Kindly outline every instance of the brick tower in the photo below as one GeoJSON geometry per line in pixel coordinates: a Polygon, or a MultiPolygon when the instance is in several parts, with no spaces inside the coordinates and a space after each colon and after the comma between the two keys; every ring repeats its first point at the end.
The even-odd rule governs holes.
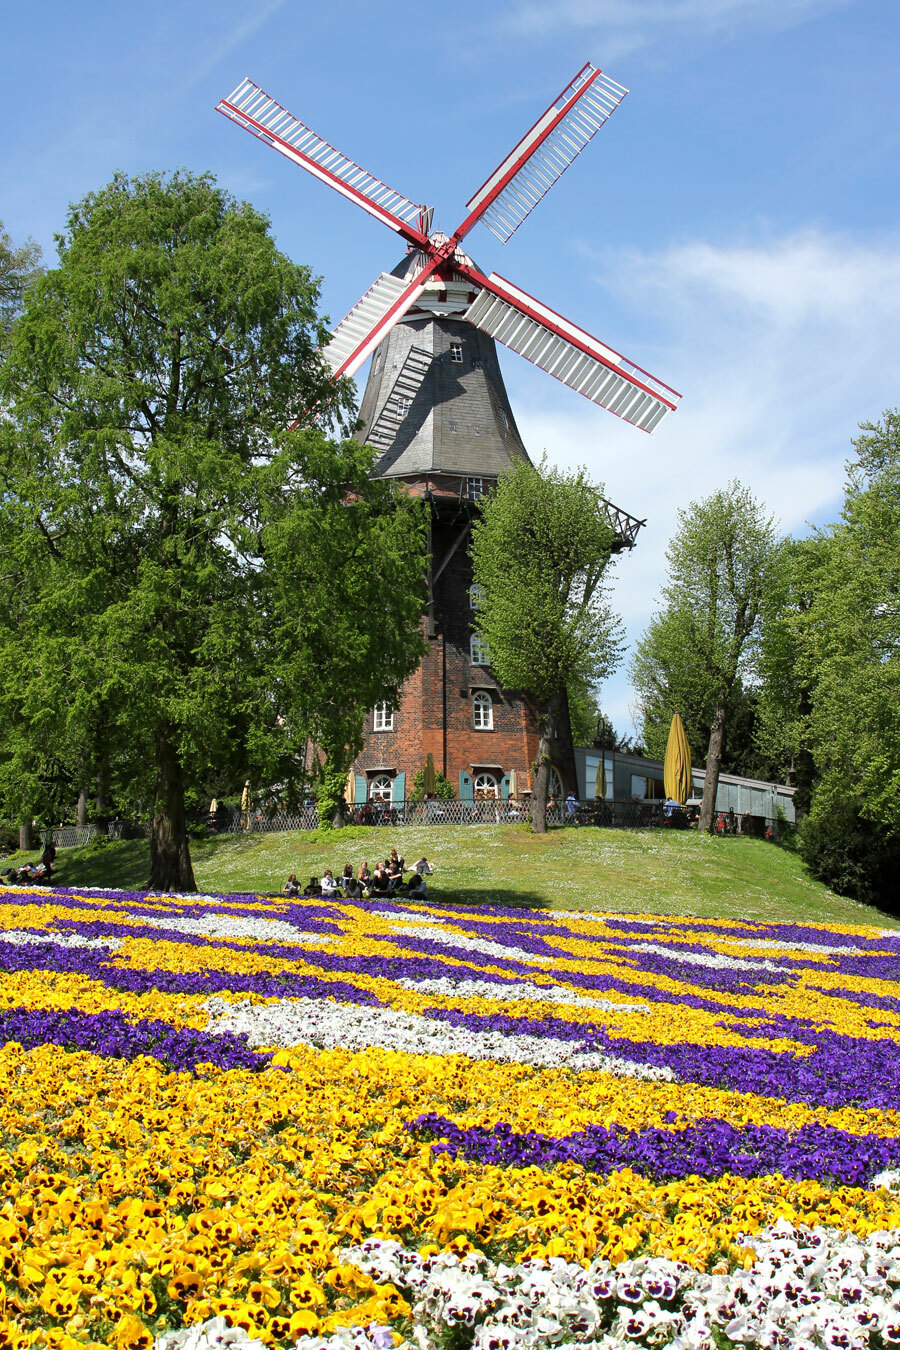
{"type": "MultiPolygon", "coordinates": [[[[412,794],[412,779],[425,765],[428,753],[461,798],[509,796],[511,772],[514,794],[528,794],[538,739],[536,709],[526,695],[500,688],[478,635],[468,543],[477,502],[516,459],[528,459],[504,386],[494,340],[461,316],[473,299],[470,284],[458,273],[430,279],[418,301],[375,350],[362,403],[360,438],[381,451],[374,472],[399,482],[428,502],[430,567],[427,612],[422,620],[428,648],[418,669],[404,686],[398,708],[376,708],[368,714],[364,749],[353,767],[356,804],[369,799],[398,802],[412,794]]],[[[576,789],[575,766],[570,735],[559,740],[556,758],[557,790],[576,789]]],[[[406,281],[422,266],[422,254],[412,251],[391,274],[406,281]]]]}

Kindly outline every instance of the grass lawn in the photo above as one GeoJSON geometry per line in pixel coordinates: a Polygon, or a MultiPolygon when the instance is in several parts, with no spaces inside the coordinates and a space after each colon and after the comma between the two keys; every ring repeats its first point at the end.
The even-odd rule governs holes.
{"type": "MultiPolygon", "coordinates": [[[[636,831],[590,828],[556,829],[539,838],[524,826],[459,826],[375,828],[352,827],[324,836],[298,832],[222,836],[194,842],[191,849],[197,883],[201,890],[278,892],[291,871],[303,881],[330,865],[336,875],[347,861],[356,867],[364,857],[371,865],[396,845],[410,864],[424,851],[437,870],[428,890],[435,900],[557,909],[589,909],[840,924],[870,923],[900,929],[900,919],[840,897],[806,875],[797,854],[761,840],[699,836],[692,832],[636,831]]],[[[149,873],[147,841],[126,841],[99,848],[60,850],[56,878],[59,884],[139,888],[149,873]]]]}

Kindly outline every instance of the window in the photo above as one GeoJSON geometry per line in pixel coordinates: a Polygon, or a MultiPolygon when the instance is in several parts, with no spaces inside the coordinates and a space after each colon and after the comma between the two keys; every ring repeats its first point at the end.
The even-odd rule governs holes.
{"type": "Polygon", "coordinates": [[[499,784],[495,774],[487,771],[475,773],[474,780],[474,795],[476,799],[495,798],[499,797],[499,784]]]}
{"type": "MultiPolygon", "coordinates": [[[[465,495],[468,500],[476,500],[482,497],[484,493],[483,477],[466,477],[465,495]]],[[[476,435],[479,431],[476,427],[476,435]]]]}
{"type": "Polygon", "coordinates": [[[452,363],[459,364],[463,363],[463,345],[461,341],[451,341],[449,346],[450,354],[450,359],[452,363]]]}
{"type": "Polygon", "coordinates": [[[475,729],[486,730],[493,730],[493,702],[491,696],[484,692],[478,692],[473,697],[472,703],[473,711],[473,724],[475,729]]]}
{"type": "Polygon", "coordinates": [[[486,666],[490,665],[488,649],[480,634],[472,633],[470,640],[470,660],[472,664],[480,666],[486,666]]]}
{"type": "Polygon", "coordinates": [[[477,610],[483,602],[484,593],[482,587],[477,584],[473,584],[469,589],[469,606],[471,610],[477,610]]]}
{"type": "Polygon", "coordinates": [[[453,419],[449,419],[448,424],[449,431],[452,433],[458,433],[458,421],[453,419]]]}
{"type": "Polygon", "coordinates": [[[395,397],[395,408],[398,415],[402,417],[406,416],[411,406],[411,398],[399,395],[395,397]]]}
{"type": "Polygon", "coordinates": [[[393,721],[394,715],[393,711],[389,709],[387,703],[381,703],[375,707],[374,714],[373,727],[374,731],[389,731],[393,730],[393,721]]]}
{"type": "Polygon", "coordinates": [[[389,802],[392,800],[392,787],[393,781],[391,776],[387,774],[379,774],[370,781],[369,788],[369,796],[372,801],[389,802]]]}
{"type": "Polygon", "coordinates": [[[549,771],[548,780],[548,796],[556,798],[558,801],[562,796],[562,784],[558,773],[555,768],[551,766],[549,771]]]}

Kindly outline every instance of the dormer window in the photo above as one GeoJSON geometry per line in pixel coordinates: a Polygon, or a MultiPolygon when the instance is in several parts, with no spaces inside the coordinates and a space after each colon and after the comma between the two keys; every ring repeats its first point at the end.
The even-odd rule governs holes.
{"type": "Polygon", "coordinates": [[[451,341],[449,345],[450,359],[451,363],[459,364],[463,364],[463,345],[461,341],[451,341]]]}

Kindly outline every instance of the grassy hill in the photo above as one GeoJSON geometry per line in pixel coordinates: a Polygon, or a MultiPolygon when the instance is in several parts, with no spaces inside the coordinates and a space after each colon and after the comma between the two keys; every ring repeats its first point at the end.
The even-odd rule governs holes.
{"type": "MultiPolygon", "coordinates": [[[[332,833],[293,832],[214,837],[191,845],[196,879],[201,890],[278,892],[291,871],[303,881],[330,865],[336,874],[346,862],[374,861],[396,846],[410,864],[424,851],[437,870],[428,888],[433,899],[556,909],[591,909],[805,922],[868,923],[900,929],[900,920],[836,895],[804,874],[797,854],[761,840],[699,836],[692,832],[636,831],[588,828],[556,829],[541,838],[522,826],[460,826],[377,828],[351,827],[332,833]]],[[[149,874],[147,842],[126,841],[105,846],[59,851],[57,879],[60,884],[139,888],[149,874]]]]}

